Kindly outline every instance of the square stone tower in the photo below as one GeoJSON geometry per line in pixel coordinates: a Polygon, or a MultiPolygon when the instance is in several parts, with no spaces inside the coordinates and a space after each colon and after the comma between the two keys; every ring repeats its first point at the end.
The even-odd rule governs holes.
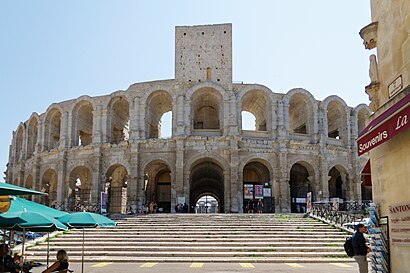
{"type": "Polygon", "coordinates": [[[232,24],[218,24],[214,25],[188,26],[177,26],[175,33],[175,80],[191,82],[195,83],[208,80],[213,81],[227,87],[232,84],[232,24]]]}

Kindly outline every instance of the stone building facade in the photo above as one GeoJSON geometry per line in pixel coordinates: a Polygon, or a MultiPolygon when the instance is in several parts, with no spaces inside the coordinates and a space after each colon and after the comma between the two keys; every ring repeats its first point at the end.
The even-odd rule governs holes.
{"type": "Polygon", "coordinates": [[[95,204],[101,202],[101,192],[108,193],[109,211],[114,213],[125,212],[127,208],[139,209],[144,202],[155,201],[165,211],[173,211],[175,204],[186,202],[192,208],[201,197],[208,194],[217,200],[220,212],[242,212],[250,194],[257,198],[262,194],[271,211],[281,212],[302,211],[307,192],[311,192],[315,201],[338,197],[347,200],[361,200],[363,192],[360,173],[368,159],[358,158],[355,140],[371,112],[364,103],[352,109],[340,97],[332,95],[321,101],[316,100],[309,91],[300,88],[292,89],[285,94],[275,93],[261,84],[232,83],[232,24],[215,25],[176,27],[175,79],[132,84],[127,90],[96,97],[83,96],[71,100],[51,104],[44,114],[33,113],[29,119],[19,125],[13,135],[7,172],[7,182],[48,192],[48,197],[42,197],[43,203],[63,203],[72,208],[79,204],[95,204]],[[172,112],[172,135],[168,138],[161,138],[161,119],[166,112],[172,112]],[[255,120],[255,130],[242,129],[242,112],[251,113],[255,120]]]}
{"type": "Polygon", "coordinates": [[[373,201],[377,205],[380,217],[387,217],[386,225],[382,226],[388,239],[388,248],[390,264],[390,273],[402,273],[409,272],[410,264],[410,189],[409,185],[410,167],[410,16],[410,1],[404,0],[389,1],[371,0],[371,22],[360,31],[366,49],[374,49],[375,53],[370,59],[370,83],[364,88],[371,101],[370,107],[374,113],[369,118],[370,123],[360,135],[358,139],[359,153],[365,156],[370,155],[371,174],[373,187],[373,201]]]}

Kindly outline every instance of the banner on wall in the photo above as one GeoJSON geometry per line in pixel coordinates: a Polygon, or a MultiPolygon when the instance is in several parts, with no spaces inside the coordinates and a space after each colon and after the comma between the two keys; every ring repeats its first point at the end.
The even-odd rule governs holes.
{"type": "Polygon", "coordinates": [[[263,198],[263,185],[255,185],[255,197],[256,199],[260,199],[263,198]]]}
{"type": "Polygon", "coordinates": [[[101,208],[101,213],[107,213],[107,193],[103,192],[101,192],[101,200],[100,198],[101,202],[100,204],[101,208]]]}
{"type": "Polygon", "coordinates": [[[244,199],[253,199],[253,185],[251,184],[244,184],[244,199]]]}

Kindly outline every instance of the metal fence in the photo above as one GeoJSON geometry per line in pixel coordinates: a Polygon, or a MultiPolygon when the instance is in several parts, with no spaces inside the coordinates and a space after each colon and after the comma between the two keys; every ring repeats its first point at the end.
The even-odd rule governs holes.
{"type": "Polygon", "coordinates": [[[314,217],[322,220],[331,224],[349,229],[354,229],[355,225],[363,221],[368,215],[367,209],[370,205],[371,201],[366,201],[359,202],[354,201],[334,202],[316,202],[312,204],[310,215],[314,217]]]}

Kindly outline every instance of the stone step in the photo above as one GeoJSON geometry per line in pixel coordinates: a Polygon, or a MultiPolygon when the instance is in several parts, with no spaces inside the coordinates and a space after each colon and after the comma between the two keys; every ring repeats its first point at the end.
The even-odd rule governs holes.
{"type": "MultiPolygon", "coordinates": [[[[101,252],[113,254],[112,253],[126,251],[127,253],[142,252],[152,252],[156,253],[159,252],[176,253],[185,252],[189,253],[204,252],[250,252],[254,253],[267,252],[339,252],[344,253],[342,247],[319,246],[311,247],[304,246],[300,247],[292,246],[219,246],[148,246],[95,246],[85,245],[84,248],[87,251],[91,251],[94,253],[101,252]]],[[[65,246],[65,250],[71,253],[82,250],[82,245],[78,244],[77,246],[65,246]]],[[[39,247],[35,247],[30,250],[40,253],[47,250],[47,246],[43,246],[39,247]]],[[[50,246],[50,251],[57,251],[61,247],[50,246]]]]}
{"type": "MultiPolygon", "coordinates": [[[[344,240],[341,240],[338,242],[331,241],[315,242],[308,241],[304,242],[291,242],[287,241],[279,242],[280,241],[272,242],[261,241],[251,242],[247,241],[237,242],[231,242],[221,241],[217,242],[209,240],[208,242],[186,241],[173,241],[169,242],[159,241],[122,241],[120,245],[124,245],[132,247],[149,246],[169,246],[174,247],[187,246],[192,247],[203,246],[207,246],[211,245],[216,247],[220,246],[233,247],[241,246],[246,247],[246,246],[253,247],[262,247],[266,246],[273,247],[281,247],[285,246],[292,247],[314,247],[343,246],[344,240]]],[[[69,242],[61,241],[51,241],[49,245],[56,248],[60,247],[65,247],[78,246],[79,242],[67,241],[69,242]]],[[[116,241],[104,241],[104,247],[118,246],[120,242],[116,241]]],[[[85,245],[89,247],[92,246],[101,246],[102,243],[97,241],[85,241],[85,245]]],[[[34,249],[46,248],[46,244],[41,244],[34,249]]]]}
{"type": "MultiPolygon", "coordinates": [[[[323,257],[251,257],[231,257],[229,258],[223,257],[149,257],[119,256],[86,256],[84,261],[92,263],[107,262],[130,263],[146,263],[150,262],[159,263],[193,263],[197,262],[208,263],[351,263],[353,258],[323,257]]],[[[28,256],[29,260],[45,263],[46,261],[46,256],[28,256]]],[[[70,255],[70,262],[81,262],[82,260],[81,256],[74,256],[70,255]]]]}
{"type": "MultiPolygon", "coordinates": [[[[334,258],[341,257],[347,257],[344,252],[336,251],[311,252],[303,251],[290,251],[286,252],[274,251],[260,251],[256,252],[252,251],[249,252],[245,251],[228,252],[222,251],[211,251],[207,252],[199,251],[189,251],[167,252],[155,251],[157,252],[147,251],[127,251],[127,253],[121,252],[111,252],[96,250],[85,250],[85,256],[89,257],[92,256],[121,256],[128,255],[126,256],[145,257],[336,257],[334,258]]],[[[41,252],[41,251],[35,254],[29,250],[27,250],[27,256],[43,256],[47,255],[45,251],[41,252]]],[[[80,256],[82,252],[81,250],[68,251],[70,256],[80,256]]]]}
{"type": "MultiPolygon", "coordinates": [[[[185,237],[194,238],[210,238],[211,236],[214,238],[220,238],[228,240],[234,238],[256,238],[273,239],[286,237],[289,238],[313,238],[311,239],[320,238],[344,238],[348,235],[342,233],[338,234],[319,234],[297,233],[291,233],[282,234],[274,233],[272,234],[226,234],[222,236],[215,236],[215,234],[176,234],[147,234],[141,235],[133,234],[135,235],[111,234],[105,234],[89,236],[85,236],[85,240],[106,239],[127,239],[134,238],[135,240],[145,238],[166,238],[170,236],[174,238],[187,238],[185,237]]],[[[64,238],[71,239],[82,239],[82,234],[78,233],[76,234],[68,234],[64,235],[64,238]]]]}

